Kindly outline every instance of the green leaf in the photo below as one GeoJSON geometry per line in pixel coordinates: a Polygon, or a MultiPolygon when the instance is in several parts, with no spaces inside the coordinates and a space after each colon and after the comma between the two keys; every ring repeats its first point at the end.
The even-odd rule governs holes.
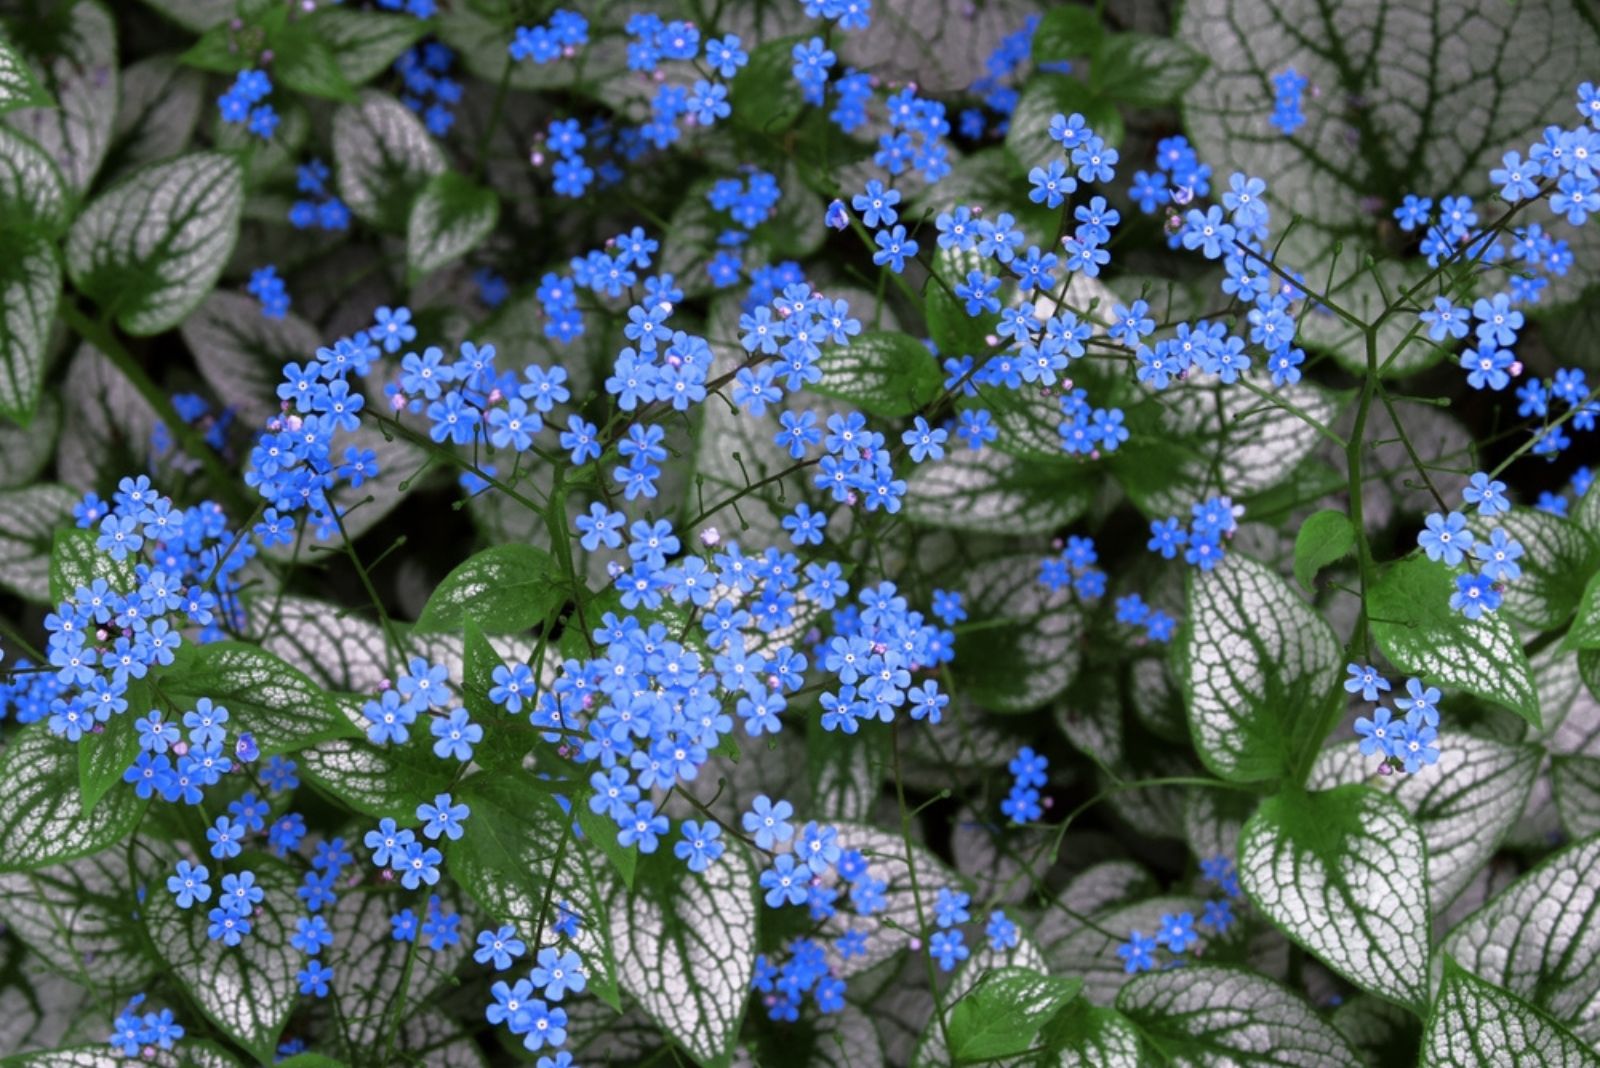
{"type": "Polygon", "coordinates": [[[1033,168],[1047,166],[1052,159],[1067,159],[1061,145],[1048,136],[1049,125],[1056,115],[1083,114],[1088,125],[1111,146],[1119,145],[1125,132],[1123,122],[1113,102],[1096,94],[1081,80],[1058,74],[1037,74],[1029,79],[1018,100],[1005,136],[1005,145],[1021,165],[1024,175],[1033,168]]]}
{"type": "Polygon", "coordinates": [[[1402,805],[1363,786],[1344,786],[1318,793],[1287,792],[1264,800],[1241,834],[1239,871],[1241,883],[1255,904],[1293,940],[1359,987],[1420,1011],[1428,1002],[1429,913],[1425,851],[1421,832],[1402,805]]]}
{"type": "Polygon", "coordinates": [[[215,153],[193,153],[168,162],[146,165],[92,201],[70,230],[66,246],[67,267],[75,285],[115,319],[127,333],[142,336],[159,333],[179,324],[213,287],[231,255],[237,237],[243,197],[242,171],[233,158],[215,153]]]}
{"type": "Polygon", "coordinates": [[[432,177],[446,171],[446,162],[439,147],[416,116],[400,102],[384,94],[369,89],[361,94],[359,103],[342,106],[334,115],[332,146],[339,193],[356,216],[382,230],[399,233],[405,231],[413,200],[432,177]]]}
{"type": "Polygon", "coordinates": [[[1096,94],[1123,105],[1148,108],[1164,107],[1178,102],[1205,72],[1208,62],[1205,56],[1177,39],[1138,33],[1116,33],[1106,36],[1099,44],[1090,67],[1090,83],[1096,94]]]}
{"type": "Polygon", "coordinates": [[[1505,584],[1504,601],[1499,611],[1536,629],[1553,629],[1569,620],[1583,596],[1584,585],[1600,565],[1600,547],[1575,522],[1531,508],[1517,507],[1491,518],[1475,515],[1469,527],[1477,538],[1486,542],[1492,529],[1501,528],[1524,547],[1524,554],[1518,562],[1522,573],[1518,578],[1505,584]]]}
{"type": "Polygon", "coordinates": [[[1452,929],[1442,947],[1448,955],[1482,979],[1506,989],[1569,1026],[1587,1043],[1600,1042],[1600,1019],[1592,1008],[1600,997],[1600,899],[1594,891],[1600,884],[1600,837],[1591,837],[1550,857],[1452,929]]]}
{"type": "Polygon", "coordinates": [[[581,921],[573,947],[584,959],[592,992],[620,1012],[618,952],[613,950],[613,928],[599,871],[572,832],[573,820],[565,815],[551,794],[525,776],[475,774],[462,781],[456,799],[469,805],[472,815],[464,824],[464,836],[446,845],[447,864],[459,884],[496,923],[510,923],[527,932],[546,930],[563,904],[581,921]]]}
{"type": "Polygon", "coordinates": [[[700,1066],[723,1068],[730,1063],[746,1004],[756,953],[756,868],[743,849],[730,848],[702,874],[691,873],[663,853],[647,859],[649,875],[642,871],[637,888],[615,892],[609,903],[611,936],[617,947],[620,984],[700,1066]]]}
{"type": "Polygon", "coordinates": [[[173,663],[154,683],[157,693],[181,709],[192,708],[201,697],[207,697],[230,711],[230,728],[252,733],[264,756],[295,751],[321,741],[359,736],[361,732],[327,694],[300,672],[269,652],[240,642],[229,641],[200,645],[189,642],[180,647],[173,663]]]}
{"type": "Polygon", "coordinates": [[[794,46],[809,39],[809,35],[794,35],[763,41],[751,50],[749,62],[737,72],[729,84],[729,99],[732,121],[744,129],[775,136],[780,135],[795,123],[806,107],[799,85],[792,76],[794,46]]]}
{"type": "Polygon", "coordinates": [[[409,268],[414,278],[434,271],[473,250],[492,232],[499,215],[499,199],[494,190],[480,186],[454,171],[447,171],[434,177],[422,189],[412,204],[407,225],[407,252],[409,268]]]}
{"type": "Polygon", "coordinates": [[[1504,1068],[1600,1068],[1600,1056],[1569,1030],[1526,1001],[1471,974],[1446,957],[1442,986],[1427,1023],[1420,1065],[1424,1068],[1477,1068],[1486,1064],[1504,1068]]]}
{"type": "Polygon", "coordinates": [[[1296,578],[1306,590],[1313,590],[1315,575],[1328,565],[1346,557],[1354,549],[1356,540],[1354,528],[1347,514],[1337,510],[1327,509],[1315,513],[1304,521],[1296,537],[1294,551],[1294,569],[1296,578]]]}
{"type": "Polygon", "coordinates": [[[1027,968],[1007,967],[986,973],[977,985],[951,1007],[948,1026],[949,1046],[956,1063],[980,1061],[1020,1054],[1035,1043],[1039,1030],[1080,991],[1083,985],[1080,979],[1052,977],[1027,968]]]}
{"type": "Polygon", "coordinates": [[[1051,1062],[1061,1068],[1138,1068],[1147,1063],[1148,1054],[1138,1032],[1128,1019],[1114,1010],[1097,1006],[1080,997],[1069,1003],[1045,1028],[1042,1034],[1046,1048],[1060,1059],[1051,1062]]]}
{"type": "Polygon", "coordinates": [[[250,918],[251,930],[235,948],[208,938],[207,908],[179,909],[174,896],[157,887],[157,876],[164,882],[165,868],[149,873],[151,888],[143,907],[151,942],[196,1005],[224,1033],[264,1062],[271,1062],[279,1035],[293,1010],[297,995],[296,973],[305,958],[289,944],[296,917],[305,912],[295,893],[295,877],[286,866],[258,854],[247,859],[265,895],[250,918]]]}
{"type": "Polygon", "coordinates": [[[78,799],[79,782],[78,757],[75,744],[50,734],[44,723],[35,723],[12,734],[0,759],[0,780],[6,787],[0,798],[0,871],[30,870],[97,852],[128,834],[137,821],[143,805],[130,790],[115,791],[90,813],[84,813],[78,799]]]}
{"type": "Polygon", "coordinates": [[[52,606],[59,602],[52,597],[49,583],[51,550],[55,531],[59,524],[70,519],[72,509],[80,499],[78,494],[64,486],[52,484],[41,484],[0,492],[0,588],[5,588],[28,600],[52,606]]]}
{"type": "Polygon", "coordinates": [[[1177,969],[1140,975],[1127,984],[1117,998],[1117,1007],[1174,1065],[1291,1066],[1298,1068],[1346,1068],[1360,1062],[1341,1035],[1318,1015],[1302,998],[1264,976],[1229,967],[1192,964],[1177,969]]]}
{"type": "Polygon", "coordinates": [[[139,585],[135,568],[138,559],[131,555],[119,562],[107,552],[97,548],[98,536],[95,530],[72,527],[59,527],[55,532],[50,556],[49,593],[52,602],[59,603],[68,599],[81,587],[90,587],[95,579],[104,578],[112,591],[122,594],[133,593],[139,585]]]}
{"type": "Polygon", "coordinates": [[[295,754],[302,779],[334,796],[354,810],[376,818],[388,817],[404,822],[413,822],[418,805],[449,789],[453,774],[449,765],[434,755],[425,731],[413,729],[411,741],[404,745],[376,746],[363,739],[343,738],[320,742],[295,754]]]}
{"type": "Polygon", "coordinates": [[[479,551],[450,572],[430,596],[415,627],[419,632],[457,630],[469,617],[488,633],[510,633],[524,631],[541,624],[564,599],[565,583],[557,576],[554,562],[546,552],[524,544],[506,544],[479,551]]]}
{"type": "Polygon", "coordinates": [[[1045,12],[1034,32],[1032,43],[1032,60],[1035,65],[1056,61],[1094,55],[1099,46],[1103,32],[1098,11],[1091,7],[1058,5],[1045,12]]]}
{"type": "Polygon", "coordinates": [[[113,716],[95,731],[84,735],[78,743],[78,777],[82,810],[86,816],[91,814],[102,798],[120,782],[123,774],[135,761],[141,749],[135,720],[150,711],[150,695],[148,686],[141,680],[130,680],[125,697],[129,706],[123,713],[113,716]]]}
{"type": "Polygon", "coordinates": [[[29,230],[53,237],[64,231],[71,217],[68,189],[59,167],[46,151],[30,138],[4,125],[0,125],[0,209],[6,213],[9,231],[29,230]]]}
{"type": "Polygon", "coordinates": [[[974,250],[964,253],[956,249],[938,251],[935,255],[935,265],[939,278],[930,277],[923,290],[923,308],[930,335],[940,353],[950,357],[981,354],[989,349],[987,337],[993,334],[999,320],[998,313],[986,313],[971,317],[967,312],[965,302],[955,297],[952,290],[965,282],[968,273],[974,270],[983,271],[984,261],[974,250]]]}
{"type": "Polygon", "coordinates": [[[1177,652],[1192,737],[1201,760],[1218,776],[1242,783],[1282,777],[1306,765],[1330,727],[1330,713],[1343,706],[1337,680],[1343,663],[1339,643],[1325,620],[1283,579],[1263,564],[1231,551],[1213,571],[1187,570],[1189,616],[1181,632],[1177,652]]]}
{"type": "Polygon", "coordinates": [[[0,37],[0,114],[21,107],[53,107],[54,102],[32,71],[26,58],[4,37],[0,37]]]}
{"type": "Polygon", "coordinates": [[[53,18],[26,19],[12,25],[19,33],[12,43],[30,58],[44,90],[55,102],[33,107],[21,107],[5,116],[4,121],[36,141],[57,164],[72,194],[86,193],[106,154],[118,105],[119,67],[114,21],[105,7],[96,0],[80,0],[56,11],[53,18]]]}
{"type": "MultiPolygon", "coordinates": [[[[1227,160],[1228,169],[1267,177],[1275,231],[1283,237],[1276,256],[1315,277],[1342,240],[1348,265],[1354,249],[1379,248],[1381,229],[1391,225],[1386,213],[1371,210],[1371,199],[1397,204],[1405,191],[1448,188],[1479,201],[1493,194],[1488,175],[1507,148],[1537,141],[1546,125],[1571,116],[1574,86],[1591,76],[1599,34],[1589,6],[1572,0],[1545,0],[1536,7],[1506,5],[1499,0],[1462,0],[1449,6],[1449,22],[1434,21],[1444,11],[1432,0],[1286,0],[1265,7],[1254,0],[1199,0],[1183,4],[1175,20],[1175,36],[1212,62],[1208,71],[1182,98],[1183,125],[1202,160],[1227,160]],[[1268,125],[1275,101],[1273,77],[1291,66],[1323,95],[1320,102],[1308,92],[1302,110],[1307,123],[1290,136],[1268,125]],[[1321,105],[1341,92],[1359,94],[1359,109],[1321,105]],[[1470,113],[1472,123],[1438,122],[1438,116],[1470,113]]],[[[1555,280],[1544,301],[1570,299],[1589,281],[1578,272],[1555,280]]]]}
{"type": "Polygon", "coordinates": [[[330,44],[321,38],[314,26],[308,22],[294,24],[275,36],[272,42],[274,56],[271,71],[274,78],[283,88],[306,95],[348,103],[357,100],[355,91],[345,76],[330,44]]]}
{"type": "Polygon", "coordinates": [[[5,312],[0,318],[0,415],[24,425],[30,422],[39,401],[51,333],[62,288],[60,260],[52,242],[40,234],[16,233],[9,235],[8,253],[0,263],[0,305],[5,312]]]}
{"type": "Polygon", "coordinates": [[[315,1053],[301,1053],[283,1060],[275,1061],[277,1068],[346,1068],[344,1062],[335,1060],[315,1053]]]}
{"type": "Polygon", "coordinates": [[[1509,624],[1496,613],[1485,613],[1475,622],[1448,607],[1455,585],[1452,571],[1442,563],[1414,555],[1391,566],[1368,591],[1368,614],[1373,634],[1394,667],[1446,689],[1462,690],[1509,708],[1538,728],[1541,724],[1539,702],[1526,655],[1509,624]]]}
{"type": "Polygon", "coordinates": [[[631,890],[634,886],[639,856],[637,848],[622,846],[618,838],[618,830],[615,822],[606,816],[597,814],[590,809],[587,796],[582,796],[573,803],[578,822],[588,840],[593,842],[621,877],[625,887],[631,890]]]}
{"type": "Polygon", "coordinates": [[[1561,644],[1561,650],[1568,651],[1579,649],[1600,649],[1600,570],[1590,577],[1579,602],[1575,617],[1561,644]]]}
{"type": "Polygon", "coordinates": [[[1054,533],[1085,514],[1096,491],[1084,468],[1019,459],[990,447],[975,451],[953,442],[946,442],[946,458],[919,463],[908,475],[903,507],[905,519],[921,525],[956,530],[1021,535],[1054,533]]]}
{"type": "Polygon", "coordinates": [[[1071,589],[1050,590],[1040,582],[1041,558],[1023,555],[991,560],[968,570],[964,577],[970,621],[957,631],[954,672],[964,693],[982,707],[1000,713],[1022,712],[1037,708],[1064,692],[1076,674],[1083,654],[1079,642],[1086,628],[1084,613],[1071,589]]]}
{"type": "MultiPolygon", "coordinates": [[[[115,1048],[104,1042],[91,1045],[65,1047],[54,1050],[24,1054],[6,1061],[8,1068],[121,1068],[127,1061],[115,1048]]],[[[240,1068],[239,1062],[230,1054],[209,1041],[184,1038],[169,1051],[150,1046],[151,1056],[140,1053],[140,1064],[155,1068],[240,1068]]]]}
{"type": "Polygon", "coordinates": [[[852,339],[849,345],[825,350],[815,364],[824,377],[809,388],[813,392],[847,401],[867,413],[887,418],[905,416],[925,406],[937,397],[942,389],[943,377],[937,362],[924,345],[902,332],[868,331],[852,339]]]}
{"type": "Polygon", "coordinates": [[[1501,840],[1521,815],[1540,766],[1542,751],[1534,746],[1503,743],[1448,729],[1441,731],[1437,740],[1440,753],[1438,762],[1409,774],[1375,775],[1376,759],[1361,755],[1358,742],[1350,741],[1322,751],[1307,783],[1308,789],[1323,790],[1339,785],[1365,783],[1392,795],[1415,818],[1427,849],[1429,898],[1435,913],[1440,913],[1494,854],[1501,840]]]}
{"type": "Polygon", "coordinates": [[[336,62],[347,83],[352,86],[361,85],[385,72],[401,54],[429,32],[430,22],[405,14],[395,14],[338,7],[324,7],[306,20],[305,26],[331,48],[336,62]]]}

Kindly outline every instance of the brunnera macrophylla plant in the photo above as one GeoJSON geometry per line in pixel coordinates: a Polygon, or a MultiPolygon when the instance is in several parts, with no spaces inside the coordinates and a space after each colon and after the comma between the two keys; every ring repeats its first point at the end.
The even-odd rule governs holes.
{"type": "Polygon", "coordinates": [[[491,0],[40,0],[0,9],[0,1055],[14,1065],[883,1065],[1600,1065],[1600,490],[1591,487],[1600,399],[1600,240],[1600,29],[1579,0],[1108,5],[839,0],[623,5],[491,0]]]}

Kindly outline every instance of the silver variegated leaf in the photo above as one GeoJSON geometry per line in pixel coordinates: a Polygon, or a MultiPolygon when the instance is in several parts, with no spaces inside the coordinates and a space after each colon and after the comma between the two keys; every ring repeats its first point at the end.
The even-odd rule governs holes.
{"type": "Polygon", "coordinates": [[[70,220],[68,188],[57,164],[43,148],[25,135],[8,126],[0,125],[0,203],[19,230],[26,224],[49,235],[63,231],[70,220]]]}
{"type": "Polygon", "coordinates": [[[1348,1068],[1359,1060],[1344,1038],[1300,997],[1271,980],[1247,971],[1211,965],[1191,965],[1181,968],[1139,976],[1122,989],[1115,1006],[1163,1051],[1171,1068],[1207,1068],[1211,1066],[1280,1066],[1298,1068],[1348,1068]]]}
{"type": "Polygon", "coordinates": [[[1600,1056],[1573,1033],[1526,1001],[1447,962],[1443,981],[1429,1021],[1422,1049],[1421,1068],[1477,1068],[1491,1064],[1499,1068],[1600,1068],[1600,1056]]]}
{"type": "Polygon", "coordinates": [[[906,518],[916,523],[955,530],[1022,535],[1048,534],[1068,525],[1087,511],[1094,489],[1078,470],[1068,465],[1030,462],[987,447],[977,452],[960,445],[948,451],[943,460],[923,462],[909,475],[903,509],[906,518]]]}
{"type": "Polygon", "coordinates": [[[1420,1009],[1428,1003],[1429,910],[1425,851],[1421,832],[1401,804],[1375,791],[1354,785],[1312,794],[1284,793],[1265,800],[1240,837],[1239,879],[1255,904],[1279,927],[1328,966],[1366,990],[1420,1009]]]}
{"type": "Polygon", "coordinates": [[[756,938],[756,867],[743,851],[732,847],[702,873],[685,873],[667,895],[659,898],[643,887],[631,892],[620,888],[608,905],[611,936],[617,950],[619,983],[700,1065],[727,1065],[742,1020],[755,960],[756,938]]]}
{"type": "Polygon", "coordinates": [[[0,781],[7,785],[0,797],[0,871],[28,871],[98,852],[128,833],[136,825],[142,805],[129,789],[114,789],[86,816],[78,798],[79,758],[76,745],[49,733],[44,723],[36,723],[11,735],[0,759],[0,781]]]}
{"type": "Polygon", "coordinates": [[[55,160],[73,193],[80,195],[86,193],[106,153],[117,108],[118,84],[118,61],[115,28],[111,15],[97,0],[81,0],[65,10],[60,33],[52,37],[54,46],[49,56],[39,57],[35,68],[55,104],[22,108],[7,115],[3,120],[41,145],[55,160]]]}
{"type": "Polygon", "coordinates": [[[1047,1062],[1061,1068],[1140,1068],[1147,1063],[1147,1052],[1138,1031],[1128,1019],[1114,1010],[1095,1005],[1082,998],[1065,1008],[1048,1029],[1050,1045],[1057,1050],[1059,1059],[1047,1062]]]}
{"type": "Polygon", "coordinates": [[[1331,1017],[1331,1022],[1354,1048],[1365,1055],[1365,1063],[1374,1066],[1386,1063],[1382,1058],[1387,1054],[1415,1049],[1418,1039],[1418,1020],[1405,1009],[1391,1002],[1363,993],[1343,1002],[1331,1017]]]}
{"type": "MultiPolygon", "coordinates": [[[[1352,233],[1373,232],[1381,216],[1366,199],[1378,187],[1438,197],[1452,192],[1486,197],[1492,190],[1487,173],[1507,150],[1525,151],[1549,123],[1571,121],[1574,86],[1591,75],[1597,29],[1572,0],[1542,0],[1510,9],[1492,0],[1472,0],[1442,8],[1428,0],[1374,0],[1328,5],[1309,0],[1263,5],[1237,0],[1209,0],[1185,5],[1177,24],[1180,38],[1212,61],[1209,71],[1184,97],[1185,127],[1201,157],[1268,180],[1279,262],[1312,275],[1340,239],[1349,264],[1352,233]],[[1288,136],[1273,128],[1274,76],[1292,66],[1322,98],[1305,101],[1305,126],[1288,136]],[[1359,102],[1354,110],[1327,103],[1339,95],[1359,102]],[[1527,56],[1540,57],[1536,70],[1526,67],[1527,56]]],[[[1581,279],[1551,279],[1557,300],[1573,296],[1581,279]]]]}
{"type": "MultiPolygon", "coordinates": [[[[12,1068],[124,1068],[129,1061],[106,1042],[31,1054],[6,1061],[12,1068]]],[[[154,1068],[239,1068],[239,1062],[229,1053],[208,1041],[182,1040],[171,1050],[165,1051],[152,1047],[152,1054],[146,1057],[141,1051],[139,1063],[154,1068]]]]}
{"type": "Polygon", "coordinates": [[[1541,752],[1532,746],[1501,743],[1448,729],[1438,736],[1439,761],[1410,774],[1378,775],[1373,757],[1362,756],[1355,741],[1323,750],[1306,785],[1311,790],[1325,790],[1345,784],[1364,784],[1391,794],[1412,815],[1421,831],[1428,855],[1428,886],[1431,906],[1436,912],[1446,906],[1496,850],[1501,839],[1520,814],[1540,765],[1541,752]]]}
{"type": "Polygon", "coordinates": [[[842,1011],[825,1015],[818,1021],[811,1063],[818,1068],[885,1068],[886,1062],[881,1040],[872,1020],[861,1010],[847,1004],[842,1011]]]}
{"type": "Polygon", "coordinates": [[[291,752],[322,740],[356,736],[359,732],[333,700],[307,677],[270,653],[243,643],[227,641],[198,646],[187,644],[181,648],[172,668],[161,680],[163,696],[183,708],[193,708],[196,701],[205,696],[231,710],[230,726],[252,733],[263,754],[291,752]]]}
{"type": "Polygon", "coordinates": [[[102,487],[100,481],[103,471],[144,469],[149,454],[153,429],[159,422],[151,405],[100,351],[85,343],[79,346],[67,367],[65,378],[75,386],[64,399],[64,419],[56,466],[60,480],[82,493],[102,487]]]}
{"type": "Polygon", "coordinates": [[[363,92],[359,103],[342,106],[334,115],[332,144],[339,193],[355,215],[381,229],[403,232],[414,197],[427,181],[447,168],[442,152],[417,116],[394,98],[372,90],[363,92]]]}
{"type": "MultiPolygon", "coordinates": [[[[399,1020],[403,976],[407,977],[406,957],[413,957],[404,988],[406,1017],[449,977],[469,952],[465,939],[438,950],[393,939],[389,918],[407,904],[417,914],[429,907],[417,901],[400,902],[393,894],[351,892],[342,896],[327,919],[335,941],[323,951],[324,962],[334,970],[331,984],[346,1023],[348,1040],[358,1046],[374,1047],[399,1020]]],[[[441,906],[447,914],[460,910],[453,893],[441,896],[441,906]]],[[[419,928],[425,917],[416,915],[419,928]]]]}
{"type": "Polygon", "coordinates": [[[212,292],[181,324],[180,332],[203,376],[224,405],[234,408],[243,424],[255,429],[280,411],[275,389],[283,380],[283,366],[289,362],[303,363],[314,358],[321,341],[317,330],[292,312],[276,319],[263,316],[257,299],[241,293],[219,290],[212,292]]]}
{"type": "Polygon", "coordinates": [[[991,560],[970,569],[965,576],[968,610],[973,621],[989,621],[993,625],[958,633],[956,671],[969,696],[992,711],[1010,713],[1034,709],[1062,693],[1075,677],[1083,654],[1079,642],[1086,628],[1083,608],[1070,588],[1049,589],[1040,581],[1041,561],[1037,556],[1019,555],[991,560]]]}
{"type": "Polygon", "coordinates": [[[499,198],[493,190],[479,186],[459,174],[447,171],[433,177],[420,191],[411,205],[407,225],[407,255],[410,269],[415,277],[432,272],[465,255],[484,241],[493,230],[499,215],[499,198]]]}
{"type": "Polygon", "coordinates": [[[125,68],[122,74],[122,91],[113,132],[112,166],[117,171],[177,155],[187,145],[205,102],[205,77],[199,71],[181,64],[173,54],[161,54],[141,60],[125,68]]]}
{"type": "Polygon", "coordinates": [[[836,824],[841,850],[857,849],[867,858],[869,877],[884,881],[886,908],[865,919],[842,911],[825,922],[824,929],[832,940],[852,928],[865,931],[868,936],[866,953],[842,960],[831,950],[830,963],[835,973],[847,979],[889,959],[905,948],[932,919],[932,905],[940,887],[958,888],[956,877],[929,850],[915,843],[909,845],[902,837],[870,825],[841,822],[836,824]]]}
{"type": "Polygon", "coordinates": [[[0,587],[8,589],[25,599],[41,603],[49,603],[49,558],[54,528],[70,520],[72,509],[79,499],[69,488],[53,484],[43,484],[0,492],[0,587]]]}
{"type": "Polygon", "coordinates": [[[280,598],[263,598],[249,603],[250,635],[261,647],[303,672],[316,683],[330,691],[372,693],[389,672],[384,633],[378,625],[334,605],[288,594],[280,598]]]}
{"type": "Polygon", "coordinates": [[[0,921],[53,969],[85,985],[133,989],[154,967],[140,943],[137,922],[125,892],[128,882],[127,858],[122,850],[114,849],[28,872],[12,872],[0,876],[0,921]]]}
{"type": "Polygon", "coordinates": [[[1456,927],[1445,940],[1444,950],[1470,972],[1525,999],[1575,1029],[1586,1042],[1600,1041],[1600,838],[1589,838],[1550,857],[1456,927]]]}
{"type": "Polygon", "coordinates": [[[0,263],[0,415],[24,425],[30,422],[40,396],[49,342],[62,287],[60,261],[51,240],[39,234],[24,232],[10,235],[8,253],[0,263]]]}
{"type": "Polygon", "coordinates": [[[160,875],[162,883],[147,896],[144,916],[151,941],[193,1000],[219,1029],[262,1060],[271,1060],[280,1033],[294,1007],[298,992],[295,977],[305,957],[289,943],[296,917],[305,912],[295,893],[295,877],[288,868],[256,856],[250,864],[265,895],[250,919],[251,931],[234,948],[208,938],[207,908],[197,905],[186,910],[178,908],[175,897],[164,890],[164,868],[148,874],[153,885],[160,875]]]}
{"type": "MultiPolygon", "coordinates": [[[[941,995],[948,1023],[954,1006],[980,984],[998,980],[1002,982],[1003,1000],[1025,1000],[1048,995],[1040,981],[1051,971],[1038,946],[1024,934],[1013,948],[997,951],[984,940],[971,948],[969,957],[959,964],[941,995]]],[[[925,1034],[912,1062],[912,1068],[933,1068],[952,1063],[944,1029],[934,1025],[925,1034]]]]}
{"type": "Polygon", "coordinates": [[[1551,772],[1557,806],[1567,833],[1574,839],[1586,838],[1600,831],[1600,758],[1576,755],[1556,757],[1552,765],[1551,772]]]}
{"type": "Polygon", "coordinates": [[[32,71],[26,58],[5,37],[0,37],[0,113],[26,106],[49,106],[53,103],[32,71]]]}
{"type": "Polygon", "coordinates": [[[1325,721],[1324,710],[1334,693],[1342,659],[1339,643],[1326,622],[1285,579],[1254,560],[1232,552],[1212,572],[1189,571],[1189,617],[1180,651],[1191,732],[1201,758],[1215,774],[1234,781],[1258,781],[1286,773],[1298,753],[1321,742],[1305,733],[1325,721]]]}
{"type": "Polygon", "coordinates": [[[158,333],[176,325],[205,297],[220,276],[236,241],[243,200],[243,173],[233,157],[204,151],[142,167],[92,201],[71,228],[66,243],[66,263],[74,284],[116,319],[126,332],[140,336],[158,333]]]}
{"type": "Polygon", "coordinates": [[[1476,513],[1468,527],[1482,542],[1488,539],[1492,530],[1499,528],[1522,545],[1525,553],[1519,561],[1521,576],[1504,584],[1503,602],[1499,611],[1535,629],[1552,629],[1568,621],[1583,595],[1584,584],[1600,564],[1600,546],[1574,522],[1537,509],[1517,507],[1488,519],[1476,513]]]}
{"type": "Polygon", "coordinates": [[[428,23],[404,14],[326,6],[316,13],[311,23],[317,36],[328,44],[340,71],[351,85],[359,85],[376,77],[389,67],[397,57],[428,31],[428,23]]]}
{"type": "Polygon", "coordinates": [[[34,482],[54,453],[62,421],[62,406],[53,395],[43,395],[35,411],[33,421],[26,427],[0,422],[0,489],[18,488],[34,482]]]}

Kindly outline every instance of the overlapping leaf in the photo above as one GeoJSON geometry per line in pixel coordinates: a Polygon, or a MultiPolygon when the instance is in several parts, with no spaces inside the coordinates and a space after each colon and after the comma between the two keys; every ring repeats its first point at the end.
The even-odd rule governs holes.
{"type": "Polygon", "coordinates": [[[1491,1064],[1501,1068],[1600,1068],[1600,1056],[1575,1035],[1535,1007],[1512,994],[1474,976],[1447,960],[1443,982],[1428,1022],[1421,1058],[1422,1068],[1474,1068],[1491,1064]]]}

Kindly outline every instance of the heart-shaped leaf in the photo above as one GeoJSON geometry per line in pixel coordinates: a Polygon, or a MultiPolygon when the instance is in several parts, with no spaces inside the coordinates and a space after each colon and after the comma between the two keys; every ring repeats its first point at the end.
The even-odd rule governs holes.
{"type": "MultiPolygon", "coordinates": [[[[105,7],[96,0],[81,0],[62,10],[62,19],[40,20],[27,28],[41,30],[37,54],[30,57],[47,98],[6,114],[4,121],[36,142],[54,159],[72,192],[81,196],[87,191],[106,154],[117,109],[119,68],[114,21],[105,7]]],[[[28,47],[31,38],[15,42],[28,47]]],[[[32,47],[21,48],[27,56],[32,47]]]]}
{"type": "Polygon", "coordinates": [[[1443,982],[1428,1022],[1420,1063],[1423,1068],[1476,1068],[1490,1064],[1507,1068],[1600,1068],[1600,1056],[1573,1033],[1526,1001],[1469,973],[1447,958],[1443,982]]]}
{"type": "Polygon", "coordinates": [[[1345,786],[1317,793],[1286,792],[1265,800],[1243,831],[1240,844],[1239,879],[1255,904],[1278,926],[1327,965],[1368,991],[1421,1010],[1428,1002],[1429,911],[1423,837],[1416,824],[1397,801],[1362,786],[1345,786]]]}
{"type": "Polygon", "coordinates": [[[476,248],[492,231],[499,217],[500,201],[494,190],[480,186],[456,172],[447,171],[432,178],[417,195],[410,209],[407,226],[407,251],[409,267],[414,276],[424,275],[450,263],[476,248]]]}
{"type": "Polygon", "coordinates": [[[359,736],[360,732],[329,696],[304,675],[272,654],[244,643],[230,641],[199,645],[187,643],[180,648],[172,666],[155,681],[156,693],[181,709],[191,709],[202,696],[230,709],[229,727],[252,733],[263,755],[289,752],[320,741],[359,736]]]}
{"type": "Polygon", "coordinates": [[[370,89],[362,93],[360,102],[343,106],[335,113],[332,140],[339,193],[354,214],[378,228],[403,233],[415,196],[431,178],[447,168],[441,151],[418,117],[394,98],[370,89]]]}

